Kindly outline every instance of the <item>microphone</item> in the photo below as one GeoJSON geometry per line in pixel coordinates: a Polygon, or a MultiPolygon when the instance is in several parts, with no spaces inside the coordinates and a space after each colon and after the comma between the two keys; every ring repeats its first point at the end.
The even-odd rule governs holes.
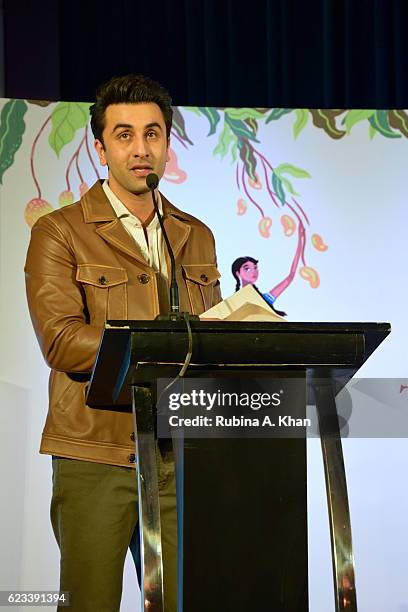
{"type": "Polygon", "coordinates": [[[179,299],[179,291],[176,279],[176,268],[174,254],[171,246],[164,226],[162,217],[160,213],[155,194],[155,190],[158,186],[159,182],[159,177],[154,173],[149,173],[146,178],[146,182],[147,186],[151,192],[155,211],[158,218],[159,222],[167,247],[171,262],[171,273],[170,296],[171,315],[172,314],[178,315],[180,310],[179,299]]]}
{"type": "MultiPolygon", "coordinates": [[[[147,175],[146,180],[147,187],[152,191],[157,188],[159,183],[159,179],[157,175],[155,173],[151,173],[147,175]]],[[[153,198],[154,202],[155,204],[155,198],[153,198]]]]}

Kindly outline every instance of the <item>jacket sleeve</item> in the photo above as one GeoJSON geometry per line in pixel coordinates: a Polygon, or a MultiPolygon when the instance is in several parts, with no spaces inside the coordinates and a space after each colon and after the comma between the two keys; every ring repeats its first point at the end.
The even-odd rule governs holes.
{"type": "MultiPolygon", "coordinates": [[[[214,306],[218,304],[218,303],[222,301],[221,289],[220,285],[220,281],[218,280],[215,285],[214,287],[213,294],[212,306],[214,306]]],[[[213,256],[216,268],[217,268],[218,270],[216,253],[215,240],[213,235],[211,231],[211,235],[213,247],[213,256]]]]}
{"type": "Polygon", "coordinates": [[[29,309],[35,332],[47,365],[56,370],[75,373],[92,371],[103,330],[87,323],[85,296],[80,285],[76,280],[76,259],[68,241],[61,230],[49,214],[40,218],[33,227],[25,267],[26,289],[29,309]]]}

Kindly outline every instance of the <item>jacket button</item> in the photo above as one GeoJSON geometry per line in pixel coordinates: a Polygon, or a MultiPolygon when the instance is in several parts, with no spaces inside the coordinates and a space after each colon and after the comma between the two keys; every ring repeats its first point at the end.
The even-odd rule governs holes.
{"type": "Polygon", "coordinates": [[[135,441],[135,435],[133,431],[130,435],[130,437],[131,441],[135,441]]]}
{"type": "Polygon", "coordinates": [[[135,460],[136,458],[134,453],[131,453],[128,457],[129,464],[130,463],[135,463],[135,460]]]}
{"type": "Polygon", "coordinates": [[[204,274],[203,273],[200,277],[200,279],[204,282],[208,282],[208,276],[204,274]]]}
{"type": "Polygon", "coordinates": [[[107,280],[105,276],[101,276],[98,280],[98,281],[101,285],[105,285],[107,282],[107,280]]]}
{"type": "Polygon", "coordinates": [[[138,275],[138,281],[142,284],[147,284],[150,280],[150,276],[146,274],[143,273],[143,274],[138,275]]]}

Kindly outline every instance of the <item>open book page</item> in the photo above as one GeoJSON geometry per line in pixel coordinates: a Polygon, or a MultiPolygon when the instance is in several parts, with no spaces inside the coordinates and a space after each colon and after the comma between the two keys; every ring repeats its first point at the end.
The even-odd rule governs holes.
{"type": "Polygon", "coordinates": [[[267,303],[252,285],[248,284],[235,293],[207,311],[200,316],[201,320],[212,319],[219,319],[229,321],[277,321],[285,322],[286,320],[274,312],[267,303]]]}

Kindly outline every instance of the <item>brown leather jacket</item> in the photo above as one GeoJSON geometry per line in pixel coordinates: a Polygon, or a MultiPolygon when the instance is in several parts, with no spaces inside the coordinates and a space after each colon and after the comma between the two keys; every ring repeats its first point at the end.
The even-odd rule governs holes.
{"type": "MultiPolygon", "coordinates": [[[[32,322],[45,359],[50,368],[49,407],[39,452],[103,463],[126,466],[134,465],[133,418],[130,414],[96,410],[85,406],[86,376],[78,377],[78,373],[90,373],[95,360],[104,323],[108,319],[153,319],[160,312],[155,272],[144,260],[137,246],[115,214],[98,181],[79,202],[41,217],[33,227],[25,266],[27,295],[32,322]]],[[[213,234],[201,221],[177,209],[162,195],[164,222],[176,258],[181,310],[199,314],[221,300],[213,234]]],[[[168,271],[171,262],[167,259],[168,271]]]]}

